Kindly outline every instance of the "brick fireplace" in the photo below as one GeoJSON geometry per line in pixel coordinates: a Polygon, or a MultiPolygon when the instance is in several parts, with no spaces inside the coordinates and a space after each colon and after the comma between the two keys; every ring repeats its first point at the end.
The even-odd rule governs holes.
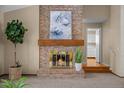
{"type": "Polygon", "coordinates": [[[39,9],[40,13],[40,29],[39,34],[40,32],[39,44],[39,52],[40,50],[39,59],[40,69],[43,69],[57,67],[62,67],[60,68],[66,67],[73,68],[74,66],[74,60],[76,48],[79,47],[79,46],[83,48],[83,43],[84,43],[82,39],[83,39],[83,26],[82,22],[83,16],[83,6],[69,5],[52,5],[54,6],[48,5],[39,6],[40,10],[39,9]],[[51,40],[49,39],[50,21],[50,11],[71,11],[72,13],[72,40],[51,40]],[[57,53],[53,54],[55,53],[52,54],[53,51],[57,53]],[[59,57],[60,55],[61,57],[61,58],[59,57]]]}
{"type": "MultiPolygon", "coordinates": [[[[63,67],[71,67],[69,68],[73,67],[74,61],[74,55],[76,48],[75,46],[70,47],[58,46],[42,46],[41,48],[40,46],[40,51],[42,51],[40,55],[41,58],[39,59],[41,60],[40,64],[40,68],[46,68],[57,67],[57,63],[59,63],[59,60],[57,58],[57,54],[60,54],[62,58],[62,56],[61,53],[57,53],[59,52],[66,52],[67,53],[68,51],[68,54],[64,54],[65,57],[68,55],[73,57],[70,58],[69,56],[70,60],[69,58],[69,66],[65,66],[67,65],[65,63],[64,66],[60,66],[60,68],[63,67]],[[50,53],[51,51],[55,51],[56,53],[50,53]],[[52,64],[52,61],[55,66],[50,65],[52,64]],[[71,52],[72,54],[73,55],[70,54],[71,52]],[[56,58],[53,58],[54,57],[56,58]]],[[[65,60],[64,61],[66,62],[66,58],[64,58],[65,60]]]]}

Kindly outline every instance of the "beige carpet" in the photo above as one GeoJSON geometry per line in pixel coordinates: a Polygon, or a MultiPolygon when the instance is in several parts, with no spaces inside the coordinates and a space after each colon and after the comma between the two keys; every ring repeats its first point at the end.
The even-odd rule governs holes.
{"type": "MultiPolygon", "coordinates": [[[[26,82],[27,84],[31,84],[26,87],[33,88],[124,88],[124,78],[121,78],[117,76],[110,73],[90,73],[88,74],[86,79],[83,78],[81,74],[78,74],[73,76],[72,74],[72,76],[64,75],[66,76],[60,75],[60,77],[52,76],[36,77],[38,76],[28,76],[27,75],[28,79],[26,82]]],[[[7,78],[7,76],[3,76],[5,77],[0,77],[0,79],[7,78]]]]}
{"type": "Polygon", "coordinates": [[[69,77],[71,76],[67,77],[69,76],[61,77],[62,78],[58,77],[52,76],[47,77],[49,76],[45,77],[38,77],[34,76],[30,77],[29,78],[27,82],[27,83],[31,85],[27,87],[38,88],[124,88],[124,78],[121,78],[112,74],[108,73],[91,73],[93,74],[88,74],[86,79],[83,78],[82,75],[73,76],[69,77]]]}

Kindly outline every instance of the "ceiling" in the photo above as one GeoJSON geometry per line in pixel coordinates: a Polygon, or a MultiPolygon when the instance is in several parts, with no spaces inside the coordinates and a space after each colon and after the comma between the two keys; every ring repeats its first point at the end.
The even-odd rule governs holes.
{"type": "Polygon", "coordinates": [[[99,18],[85,18],[83,19],[83,23],[87,23],[85,24],[92,23],[103,23],[107,21],[107,18],[103,17],[99,18]]]}
{"type": "MultiPolygon", "coordinates": [[[[97,9],[96,6],[92,6],[91,8],[88,6],[88,8],[89,10],[86,10],[86,11],[89,11],[89,12],[87,12],[88,14],[87,15],[92,15],[89,17],[84,18],[82,21],[83,21],[83,23],[102,23],[105,22],[107,20],[106,15],[104,15],[104,14],[108,14],[105,12],[108,11],[108,8],[106,8],[106,6],[99,6],[99,7],[97,6],[97,9]],[[104,7],[105,7],[106,10],[102,11],[100,11],[104,9],[104,7]],[[103,14],[103,15],[100,15],[98,14],[98,12],[100,13],[103,14]],[[98,11],[97,13],[96,12],[92,12],[92,11],[96,11],[96,10],[98,11]],[[92,12],[91,14],[89,14],[89,12],[92,12]],[[95,8],[94,10],[92,9],[95,8]],[[97,16],[97,14],[99,15],[97,16]],[[92,16],[94,17],[92,18],[92,16]],[[95,15],[95,18],[94,15],[95,15]],[[102,8],[100,9],[100,8],[102,8]],[[91,11],[92,10],[92,11],[91,11]],[[97,16],[97,17],[96,16],[97,16]],[[102,17],[101,16],[102,16],[102,17]]],[[[9,11],[17,10],[17,9],[25,8],[25,7],[28,7],[29,5],[0,5],[0,12],[8,12],[9,11]]],[[[86,6],[85,6],[86,7],[86,6]]],[[[86,14],[86,13],[85,13],[86,14]]]]}
{"type": "Polygon", "coordinates": [[[28,5],[0,5],[0,11],[2,12],[6,12],[19,9],[30,6],[28,5]]]}

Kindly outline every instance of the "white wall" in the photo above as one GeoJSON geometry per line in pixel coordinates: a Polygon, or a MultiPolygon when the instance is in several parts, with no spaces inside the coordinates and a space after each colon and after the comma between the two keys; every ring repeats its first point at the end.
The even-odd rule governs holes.
{"type": "Polygon", "coordinates": [[[119,67],[117,67],[121,64],[119,64],[120,58],[119,59],[120,54],[120,50],[119,52],[120,46],[120,6],[111,6],[110,10],[111,8],[110,14],[110,18],[109,22],[105,23],[103,26],[103,62],[106,64],[110,65],[113,72],[115,73],[119,73],[119,67]]]}
{"type": "Polygon", "coordinates": [[[113,60],[113,64],[111,61],[110,63],[112,66],[112,71],[118,75],[121,76],[124,76],[124,74],[122,75],[121,72],[124,71],[124,69],[121,68],[121,64],[122,66],[121,61],[121,41],[120,43],[121,39],[121,20],[122,22],[121,15],[121,6],[112,6],[111,9],[111,13],[110,20],[111,18],[110,22],[111,26],[110,24],[111,32],[112,32],[111,35],[111,48],[110,46],[111,50],[115,53],[114,59],[116,60],[113,60]]]}
{"type": "Polygon", "coordinates": [[[106,64],[110,65],[111,68],[113,73],[114,73],[120,76],[124,76],[124,65],[123,56],[124,58],[123,53],[124,53],[123,48],[123,43],[121,42],[124,42],[123,40],[124,40],[123,36],[124,34],[124,28],[123,30],[124,25],[123,21],[124,17],[124,14],[121,13],[124,13],[124,8],[123,10],[124,6],[122,9],[122,6],[111,6],[110,11],[110,20],[104,24],[103,25],[103,51],[102,49],[103,53],[102,60],[104,64],[106,64]]]}
{"type": "Polygon", "coordinates": [[[121,52],[120,57],[120,75],[124,77],[124,20],[123,22],[124,18],[124,5],[122,6],[121,7],[121,34],[120,32],[121,36],[121,42],[120,40],[121,45],[120,52],[121,52]]]}
{"type": "Polygon", "coordinates": [[[111,6],[105,5],[85,5],[83,11],[84,9],[84,13],[83,17],[84,17],[83,21],[86,23],[100,23],[104,22],[108,19],[109,15],[109,7],[111,6]]]}
{"type": "MultiPolygon", "coordinates": [[[[7,22],[14,19],[18,19],[22,21],[25,26],[26,27],[28,28],[28,32],[26,32],[24,40],[24,43],[22,44],[18,44],[17,47],[17,60],[18,60],[22,63],[23,69],[23,74],[36,74],[39,68],[39,48],[38,44],[39,34],[39,6],[30,6],[28,7],[8,12],[7,12],[4,14],[5,26],[7,22]]],[[[9,65],[10,66],[14,64],[14,46],[10,41],[6,40],[5,43],[5,73],[9,73],[8,72],[9,65]]]]}
{"type": "Polygon", "coordinates": [[[105,65],[110,65],[110,53],[109,55],[110,51],[111,42],[112,40],[111,41],[112,36],[112,32],[110,28],[110,19],[105,23],[103,24],[102,29],[102,63],[107,64],[105,65]]]}
{"type": "Polygon", "coordinates": [[[0,8],[1,13],[2,12],[6,12],[19,9],[24,8],[30,6],[28,5],[1,5],[0,8]]]}
{"type": "Polygon", "coordinates": [[[4,46],[3,35],[3,31],[4,29],[3,30],[4,26],[4,19],[3,21],[4,17],[3,19],[3,14],[4,13],[0,12],[0,75],[4,74],[4,46]]]}

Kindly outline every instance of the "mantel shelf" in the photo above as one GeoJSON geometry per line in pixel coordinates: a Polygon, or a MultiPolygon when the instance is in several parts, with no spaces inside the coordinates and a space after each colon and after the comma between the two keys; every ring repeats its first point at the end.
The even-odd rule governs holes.
{"type": "Polygon", "coordinates": [[[84,46],[84,40],[74,40],[76,39],[72,40],[74,39],[70,40],[57,40],[45,39],[41,39],[39,40],[38,41],[38,45],[41,46],[84,46]]]}

